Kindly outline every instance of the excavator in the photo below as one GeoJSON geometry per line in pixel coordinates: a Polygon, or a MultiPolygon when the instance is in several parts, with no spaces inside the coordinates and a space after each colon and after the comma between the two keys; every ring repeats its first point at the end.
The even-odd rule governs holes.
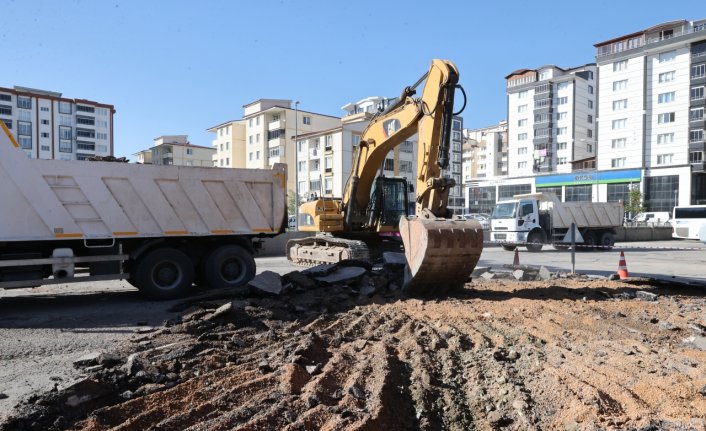
{"type": "Polygon", "coordinates": [[[410,296],[438,296],[462,287],[477,264],[483,248],[483,233],[479,222],[452,215],[447,206],[450,189],[456,185],[452,178],[442,176],[442,171],[449,167],[450,147],[455,89],[460,88],[458,70],[450,60],[434,59],[429,70],[413,85],[405,88],[396,101],[373,117],[361,136],[360,144],[355,149],[351,174],[346,184],[342,198],[321,197],[300,205],[298,218],[300,231],[317,232],[313,237],[290,240],[287,245],[287,257],[293,264],[310,265],[338,262],[345,259],[368,260],[380,253],[380,248],[392,238],[402,242],[406,262],[403,290],[410,296]],[[408,185],[406,179],[385,177],[381,171],[387,153],[418,133],[415,215],[408,215],[408,185]],[[423,81],[424,87],[419,98],[414,97],[423,81]]]}

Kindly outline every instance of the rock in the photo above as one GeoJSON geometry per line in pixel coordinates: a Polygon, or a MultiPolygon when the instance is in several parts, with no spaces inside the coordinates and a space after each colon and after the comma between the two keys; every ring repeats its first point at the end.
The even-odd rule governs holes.
{"type": "Polygon", "coordinates": [[[392,252],[383,252],[383,261],[384,265],[399,266],[405,266],[407,262],[404,253],[392,252]]]}
{"type": "Polygon", "coordinates": [[[263,373],[268,373],[273,371],[273,370],[270,365],[267,361],[261,361],[258,365],[258,369],[263,373]]]}
{"type": "Polygon", "coordinates": [[[328,275],[323,276],[315,277],[318,281],[329,284],[344,284],[355,281],[362,277],[368,271],[364,268],[358,267],[351,266],[353,267],[345,267],[337,269],[336,271],[328,275]]]}
{"type": "Polygon", "coordinates": [[[2,399],[6,399],[10,397],[8,395],[4,393],[0,393],[0,400],[2,399]]]}
{"type": "Polygon", "coordinates": [[[334,264],[322,264],[305,270],[300,272],[304,275],[310,277],[324,276],[333,272],[339,267],[334,264]]]}
{"type": "Polygon", "coordinates": [[[490,272],[485,272],[483,273],[479,276],[485,279],[486,280],[488,280],[492,279],[495,275],[494,273],[490,272]]]}
{"type": "Polygon", "coordinates": [[[705,397],[706,397],[706,385],[705,385],[697,392],[701,395],[705,397]]]}
{"type": "Polygon", "coordinates": [[[364,391],[361,387],[356,384],[355,384],[348,388],[349,395],[350,394],[354,397],[361,400],[364,399],[366,395],[364,391]]]}
{"type": "Polygon", "coordinates": [[[133,395],[140,396],[151,394],[159,391],[165,388],[164,385],[155,383],[147,383],[139,388],[133,393],[135,394],[133,395]]]}
{"type": "Polygon", "coordinates": [[[319,373],[321,370],[321,364],[317,364],[315,365],[310,365],[305,367],[306,371],[311,375],[315,375],[319,373]]]}
{"type": "Polygon", "coordinates": [[[320,402],[320,400],[314,395],[307,397],[307,405],[309,409],[316,407],[320,402]]]}
{"type": "Polygon", "coordinates": [[[102,353],[99,352],[92,352],[82,356],[74,361],[73,360],[73,365],[76,367],[95,365],[98,363],[98,359],[102,353]]]}
{"type": "Polygon", "coordinates": [[[137,354],[133,352],[127,359],[124,369],[125,373],[129,376],[135,376],[138,372],[142,370],[143,366],[137,354]]]}
{"type": "Polygon", "coordinates": [[[472,277],[478,277],[482,275],[483,273],[488,272],[492,269],[490,267],[486,267],[476,266],[472,273],[471,274],[472,277]]]}
{"type": "Polygon", "coordinates": [[[613,281],[619,280],[620,278],[620,276],[616,273],[614,273],[609,276],[608,275],[608,280],[613,281]]]}
{"type": "Polygon", "coordinates": [[[644,291],[637,291],[635,295],[637,299],[639,299],[645,301],[656,301],[658,295],[650,292],[644,291]]]}
{"type": "Polygon", "coordinates": [[[520,269],[519,269],[512,271],[513,278],[514,276],[517,280],[522,281],[525,275],[525,271],[520,269]]]}
{"type": "Polygon", "coordinates": [[[706,337],[700,336],[690,336],[682,341],[686,344],[690,344],[694,347],[700,350],[705,351],[706,351],[706,337]]]}
{"type": "Polygon", "coordinates": [[[316,287],[316,282],[310,278],[306,275],[299,271],[294,271],[284,275],[283,278],[287,281],[293,284],[306,289],[310,289],[316,287]]]}
{"type": "Polygon", "coordinates": [[[517,351],[513,350],[509,350],[509,351],[506,357],[511,360],[517,360],[520,356],[520,355],[517,351]]]}
{"type": "Polygon", "coordinates": [[[248,284],[250,286],[262,292],[275,295],[279,295],[282,293],[283,287],[280,275],[272,271],[264,271],[264,272],[254,277],[248,284]]]}
{"type": "Polygon", "coordinates": [[[502,414],[496,410],[495,410],[488,412],[487,419],[491,424],[496,424],[496,425],[504,421],[504,418],[502,414]]]}
{"type": "Polygon", "coordinates": [[[239,347],[243,347],[247,346],[247,342],[243,339],[239,337],[236,335],[234,335],[231,339],[231,343],[236,346],[239,347]]]}
{"type": "Polygon", "coordinates": [[[97,399],[108,394],[112,393],[112,388],[109,386],[92,379],[84,379],[70,386],[61,392],[60,396],[64,404],[69,407],[75,408],[89,402],[97,399]]]}
{"type": "Polygon", "coordinates": [[[101,353],[97,359],[97,363],[102,366],[107,368],[116,365],[120,362],[120,357],[114,354],[106,353],[101,353]]]}
{"type": "Polygon", "coordinates": [[[547,280],[551,279],[551,274],[549,270],[544,266],[541,266],[537,274],[537,280],[547,280]]]}

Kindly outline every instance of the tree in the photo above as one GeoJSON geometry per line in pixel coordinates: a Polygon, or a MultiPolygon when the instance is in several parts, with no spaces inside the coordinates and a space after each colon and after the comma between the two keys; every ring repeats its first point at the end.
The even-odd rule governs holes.
{"type": "Polygon", "coordinates": [[[640,191],[639,187],[635,186],[630,189],[627,202],[625,204],[625,211],[632,216],[645,211],[645,205],[643,201],[643,195],[640,191]]]}
{"type": "Polygon", "coordinates": [[[289,190],[287,196],[287,202],[288,214],[291,215],[296,215],[298,212],[298,207],[301,203],[301,201],[297,202],[296,192],[289,190]]]}

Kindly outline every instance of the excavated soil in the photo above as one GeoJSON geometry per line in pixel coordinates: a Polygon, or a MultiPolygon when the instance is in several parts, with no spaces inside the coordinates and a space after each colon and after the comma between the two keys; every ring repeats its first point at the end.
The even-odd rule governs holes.
{"type": "Polygon", "coordinates": [[[562,278],[543,281],[473,280],[459,294],[440,300],[405,299],[392,284],[371,297],[360,295],[356,286],[321,286],[297,289],[278,297],[247,297],[213,311],[234,299],[186,302],[183,321],[138,338],[120,351],[120,364],[92,368],[91,381],[103,389],[95,399],[82,405],[80,393],[69,408],[66,394],[61,391],[34,402],[26,415],[5,425],[5,429],[136,430],[457,430],[706,429],[706,352],[695,344],[706,329],[706,291],[693,288],[657,288],[604,280],[562,278]],[[635,298],[636,290],[659,294],[656,301],[635,298]]]}

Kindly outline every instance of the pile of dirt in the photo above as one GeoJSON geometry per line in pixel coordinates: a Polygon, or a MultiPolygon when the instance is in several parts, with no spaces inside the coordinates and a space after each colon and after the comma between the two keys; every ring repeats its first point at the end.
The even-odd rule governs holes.
{"type": "Polygon", "coordinates": [[[22,416],[0,426],[1,430],[61,429],[298,430],[323,429],[377,430],[382,429],[703,429],[706,425],[705,292],[693,288],[671,289],[576,277],[535,281],[475,279],[454,296],[433,300],[407,299],[400,293],[400,268],[375,269],[353,265],[349,271],[335,265],[291,274],[279,279],[267,274],[253,284],[259,287],[234,297],[218,298],[219,293],[180,304],[182,319],[137,337],[111,355],[85,359],[87,380],[29,401],[22,416]]]}

